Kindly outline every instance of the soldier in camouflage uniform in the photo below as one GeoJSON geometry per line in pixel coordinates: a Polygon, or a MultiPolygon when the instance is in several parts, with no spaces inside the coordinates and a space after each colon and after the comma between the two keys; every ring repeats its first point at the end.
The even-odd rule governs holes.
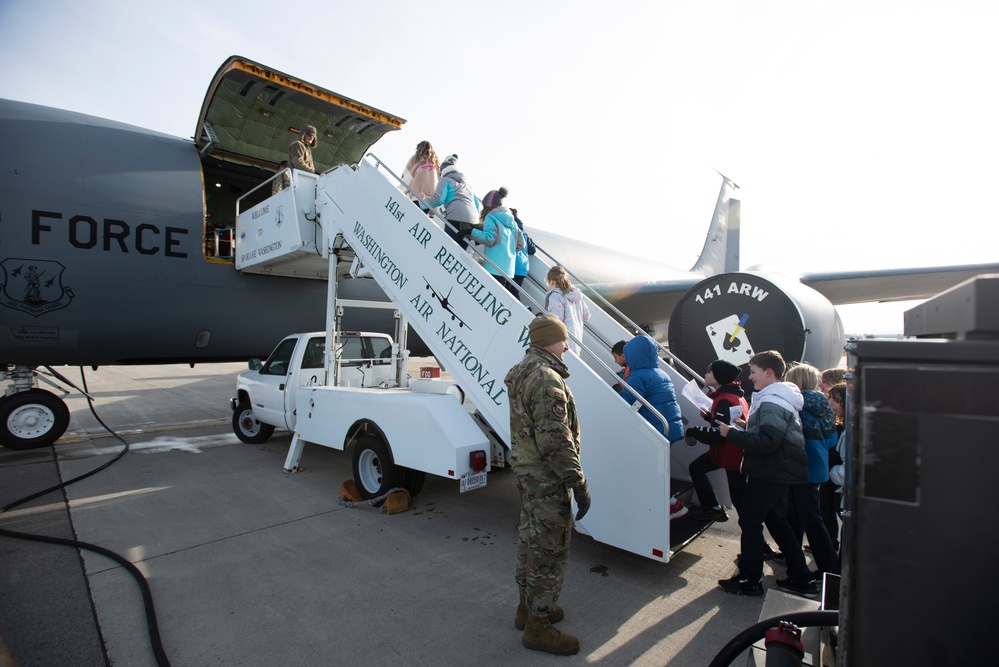
{"type": "Polygon", "coordinates": [[[580,435],[574,399],[564,380],[569,374],[562,358],[567,346],[568,335],[564,325],[554,314],[536,317],[529,327],[531,344],[520,363],[511,369],[505,379],[510,401],[512,464],[516,473],[521,502],[517,556],[516,579],[520,592],[520,600],[515,619],[515,628],[524,630],[522,642],[525,647],[562,655],[575,654],[579,649],[579,639],[556,630],[551,624],[562,620],[564,613],[557,603],[566,571],[572,526],[570,490],[575,497],[578,508],[576,519],[580,521],[590,506],[590,497],[580,463],[580,435]]]}

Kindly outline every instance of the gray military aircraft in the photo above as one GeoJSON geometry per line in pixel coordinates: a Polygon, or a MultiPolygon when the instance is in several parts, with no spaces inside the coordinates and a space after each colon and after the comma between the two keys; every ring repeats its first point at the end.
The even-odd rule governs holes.
{"type": "MultiPolygon", "coordinates": [[[[318,170],[356,162],[387,132],[402,128],[403,119],[238,56],[226,60],[210,84],[192,141],[93,116],[0,99],[0,367],[0,378],[10,382],[0,403],[0,444],[17,450],[53,444],[67,429],[70,414],[59,395],[38,387],[39,381],[60,389],[66,382],[52,366],[216,362],[265,356],[273,344],[291,331],[319,330],[325,327],[326,286],[322,281],[236,272],[232,255],[237,199],[273,176],[302,123],[320,128],[314,159],[318,170]]],[[[731,197],[735,184],[725,178],[702,256],[688,272],[534,229],[529,231],[541,247],[645,329],[665,340],[695,369],[723,353],[742,360],[747,350],[777,348],[821,366],[839,359],[844,334],[832,303],[927,297],[981,272],[999,270],[999,264],[790,277],[738,269],[738,201],[731,197]]],[[[340,297],[377,298],[373,279],[344,280],[340,297]]],[[[388,315],[384,326],[347,315],[345,327],[390,330],[388,315]]],[[[263,187],[253,205],[270,193],[263,187]]]]}

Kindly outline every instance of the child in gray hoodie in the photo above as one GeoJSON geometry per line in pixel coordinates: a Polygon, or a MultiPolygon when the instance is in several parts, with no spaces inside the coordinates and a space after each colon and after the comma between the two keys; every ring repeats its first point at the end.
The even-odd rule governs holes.
{"type": "Polygon", "coordinates": [[[735,594],[759,596],[763,594],[762,586],[764,541],[763,529],[764,523],[784,554],[789,577],[775,581],[778,588],[800,595],[813,596],[817,594],[817,587],[808,568],[800,544],[787,521],[789,484],[807,483],[808,473],[803,433],[798,413],[804,404],[801,392],[794,384],[780,381],[787,367],[778,351],[766,351],[755,354],[750,361],[750,379],[755,389],[745,432],[725,424],[719,424],[720,435],[744,450],[742,470],[748,477],[738,521],[742,530],[739,573],[730,579],[718,581],[724,591],[735,594]]]}

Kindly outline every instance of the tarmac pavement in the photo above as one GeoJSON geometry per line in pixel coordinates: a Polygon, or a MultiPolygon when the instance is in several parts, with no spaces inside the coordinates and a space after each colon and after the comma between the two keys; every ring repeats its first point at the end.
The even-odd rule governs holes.
{"type": "MultiPolygon", "coordinates": [[[[299,474],[281,471],[292,435],[279,431],[265,445],[244,445],[232,434],[228,401],[243,363],[196,366],[103,367],[86,375],[100,418],[131,443],[131,451],[104,471],[0,516],[0,528],[74,538],[105,547],[134,563],[149,580],[164,648],[172,665],[511,665],[584,664],[617,665],[706,665],[729,639],[758,620],[764,598],[735,597],[718,590],[717,579],[731,577],[740,542],[737,520],[716,524],[665,565],[574,535],[561,603],[567,616],[558,627],[579,637],[583,648],[577,656],[557,657],[524,649],[512,621],[518,597],[513,577],[519,499],[512,471],[493,471],[485,488],[460,495],[456,482],[431,476],[408,512],[390,516],[368,506],[348,508],[337,503],[341,483],[351,477],[350,457],[339,451],[307,445],[299,474]]],[[[155,664],[138,586],[125,570],[108,558],[89,551],[0,537],[0,665],[24,667],[58,665],[146,667],[155,664]]],[[[67,397],[72,414],[70,429],[54,448],[22,452],[0,448],[0,504],[4,505],[31,492],[94,469],[112,458],[123,446],[104,432],[80,396],[67,397]]]]}

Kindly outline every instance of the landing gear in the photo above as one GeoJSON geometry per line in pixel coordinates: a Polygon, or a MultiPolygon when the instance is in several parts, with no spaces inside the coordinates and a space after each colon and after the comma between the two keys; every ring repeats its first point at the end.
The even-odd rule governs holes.
{"type": "Polygon", "coordinates": [[[61,437],[68,427],[70,415],[67,406],[59,397],[45,390],[39,389],[30,389],[6,397],[0,400],[0,444],[10,449],[25,450],[49,446],[61,437]]]}

